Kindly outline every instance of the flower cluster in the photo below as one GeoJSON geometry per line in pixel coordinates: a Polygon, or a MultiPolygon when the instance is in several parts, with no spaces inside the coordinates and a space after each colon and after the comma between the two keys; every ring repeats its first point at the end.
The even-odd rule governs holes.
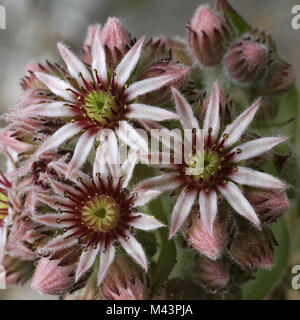
{"type": "Polygon", "coordinates": [[[7,158],[7,172],[0,175],[0,247],[1,271],[6,270],[6,284],[23,283],[32,277],[32,288],[41,293],[85,300],[114,299],[126,300],[184,298],[202,299],[212,294],[232,295],[231,289],[245,282],[257,268],[272,268],[274,264],[274,249],[277,243],[270,227],[290,205],[285,191],[289,184],[269,173],[267,163],[275,164],[280,154],[271,150],[287,140],[286,136],[260,136],[259,123],[270,119],[278,110],[268,113],[270,94],[275,100],[292,86],[294,78],[291,67],[280,58],[270,35],[253,29],[245,22],[243,32],[239,32],[231,18],[234,10],[226,0],[218,0],[217,12],[202,4],[188,24],[187,41],[167,38],[133,39],[117,18],[109,18],[104,26],[90,25],[80,58],[66,44],[58,43],[58,49],[65,65],[49,62],[28,64],[27,73],[21,82],[23,93],[12,110],[4,116],[8,124],[0,133],[0,152],[7,158]],[[176,262],[176,257],[188,257],[186,261],[177,262],[187,266],[185,273],[169,277],[176,262]],[[169,271],[161,273],[161,268],[167,265],[169,271]]]}

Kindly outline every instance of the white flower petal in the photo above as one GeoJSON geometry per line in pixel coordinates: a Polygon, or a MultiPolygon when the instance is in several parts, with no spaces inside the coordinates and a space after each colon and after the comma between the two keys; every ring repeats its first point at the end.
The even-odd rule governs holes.
{"type": "Polygon", "coordinates": [[[161,195],[162,191],[156,190],[149,190],[145,191],[139,192],[135,199],[134,206],[135,207],[137,207],[145,205],[147,203],[160,195],[161,195]]]}
{"type": "Polygon", "coordinates": [[[179,119],[178,115],[172,112],[162,108],[147,105],[143,104],[130,104],[128,107],[128,113],[126,113],[126,117],[130,119],[149,119],[155,121],[161,121],[175,119],[179,119]]]}
{"type": "Polygon", "coordinates": [[[285,137],[265,137],[267,138],[262,138],[250,141],[240,145],[233,149],[230,153],[232,152],[236,152],[232,159],[233,162],[237,162],[255,157],[263,153],[268,151],[280,143],[285,141],[289,138],[285,137]],[[237,152],[239,149],[243,152],[240,153],[237,152]]]}
{"type": "Polygon", "coordinates": [[[156,229],[162,227],[166,226],[152,216],[142,213],[134,213],[134,217],[135,216],[139,217],[131,223],[132,226],[138,229],[144,230],[147,231],[156,229]]]}
{"type": "Polygon", "coordinates": [[[96,30],[93,42],[92,53],[92,67],[93,73],[95,80],[97,79],[96,74],[94,70],[97,70],[97,73],[101,80],[105,83],[107,82],[107,75],[106,58],[105,51],[102,45],[101,40],[101,26],[99,25],[96,30]]]}
{"type": "Polygon", "coordinates": [[[203,127],[205,136],[207,137],[209,130],[212,129],[211,133],[211,137],[212,141],[210,142],[214,142],[218,135],[220,126],[219,110],[220,108],[220,90],[217,82],[215,82],[213,86],[212,92],[209,101],[207,108],[203,127]]]}
{"type": "Polygon", "coordinates": [[[53,93],[62,98],[68,101],[75,101],[75,95],[70,91],[67,89],[71,89],[76,92],[77,92],[69,83],[54,76],[39,72],[35,72],[35,74],[39,80],[43,82],[53,93]]]}
{"type": "Polygon", "coordinates": [[[182,184],[182,179],[178,176],[176,172],[173,172],[151,178],[147,179],[143,181],[135,187],[134,192],[139,192],[153,189],[154,190],[164,191],[176,189],[178,187],[182,184]]]}
{"type": "Polygon", "coordinates": [[[65,214],[61,214],[50,213],[46,214],[45,214],[37,216],[38,215],[33,216],[34,220],[45,225],[55,228],[59,228],[61,229],[66,227],[70,227],[70,226],[75,223],[71,221],[64,221],[62,220],[69,219],[67,220],[72,219],[75,217],[73,215],[64,213],[65,214]]]}
{"type": "Polygon", "coordinates": [[[108,140],[106,143],[107,143],[107,163],[110,169],[112,176],[115,181],[119,176],[120,165],[119,152],[119,148],[117,140],[115,133],[111,130],[110,130],[107,136],[108,140]]]}
{"type": "Polygon", "coordinates": [[[75,114],[72,108],[65,107],[65,102],[55,101],[57,102],[39,104],[37,105],[30,106],[22,110],[22,112],[25,116],[40,117],[73,117],[75,114]]]}
{"type": "Polygon", "coordinates": [[[55,148],[59,146],[65,142],[65,141],[74,136],[81,131],[81,127],[74,123],[68,123],[62,127],[46,140],[41,146],[37,152],[37,156],[38,156],[45,152],[55,148]]]}
{"type": "Polygon", "coordinates": [[[100,263],[98,277],[98,285],[100,285],[104,279],[106,275],[108,270],[114,259],[115,255],[115,248],[112,244],[106,251],[102,243],[101,247],[100,256],[100,263]]]}
{"type": "Polygon", "coordinates": [[[127,53],[116,68],[115,71],[116,75],[115,80],[117,84],[121,87],[125,84],[128,79],[135,68],[140,56],[141,50],[144,42],[144,38],[141,38],[127,53]]]}
{"type": "Polygon", "coordinates": [[[119,124],[119,128],[117,129],[117,133],[120,139],[121,140],[127,145],[131,147],[132,149],[141,154],[147,154],[148,152],[148,144],[142,136],[130,125],[125,121],[120,121],[119,124]]]}
{"type": "Polygon", "coordinates": [[[238,171],[233,173],[230,177],[231,180],[235,181],[235,182],[243,185],[247,185],[260,188],[286,189],[287,187],[288,186],[278,179],[274,177],[269,174],[257,171],[249,168],[243,167],[237,167],[238,171]]]}
{"type": "Polygon", "coordinates": [[[67,174],[71,176],[72,172],[76,171],[84,164],[88,157],[93,146],[95,137],[96,135],[92,128],[91,130],[87,130],[84,134],[82,134],[77,143],[75,149],[73,156],[70,162],[67,174]]]}
{"type": "Polygon", "coordinates": [[[216,191],[212,190],[208,193],[203,190],[200,191],[199,199],[199,203],[200,209],[201,219],[206,230],[211,237],[213,234],[213,227],[214,223],[217,213],[218,208],[217,205],[217,196],[216,191]]]}
{"type": "Polygon", "coordinates": [[[199,129],[199,125],[197,120],[194,116],[193,111],[191,107],[184,97],[174,88],[172,86],[172,92],[175,103],[177,113],[184,129],[192,129],[194,128],[199,129]]]}
{"type": "Polygon", "coordinates": [[[180,228],[188,216],[190,212],[195,200],[197,195],[197,191],[196,190],[192,190],[188,191],[185,187],[179,195],[177,201],[172,212],[171,221],[169,239],[171,239],[180,228]]]}
{"type": "Polygon", "coordinates": [[[261,223],[255,211],[249,202],[244,196],[240,189],[233,183],[232,182],[228,182],[225,186],[221,186],[218,188],[221,193],[226,199],[235,211],[250,221],[260,229],[261,227],[261,223]]]}
{"type": "Polygon", "coordinates": [[[120,175],[123,176],[122,184],[122,188],[126,188],[132,176],[135,166],[137,160],[137,156],[135,152],[131,152],[131,153],[124,163],[122,165],[120,171],[120,175]]]}
{"type": "Polygon", "coordinates": [[[228,135],[224,143],[224,147],[227,148],[231,146],[236,142],[238,141],[241,136],[247,128],[253,119],[260,105],[261,101],[260,97],[253,103],[251,107],[250,107],[242,113],[239,117],[234,120],[232,124],[228,125],[224,131],[223,135],[226,134],[228,135]]]}
{"type": "Polygon", "coordinates": [[[107,150],[107,144],[105,143],[98,145],[97,149],[94,162],[93,165],[93,177],[95,178],[97,173],[101,173],[99,174],[103,177],[107,177],[108,175],[108,170],[106,158],[107,150]]]}
{"type": "Polygon", "coordinates": [[[71,52],[64,44],[60,43],[58,43],[58,48],[62,58],[67,66],[68,70],[71,75],[79,84],[84,85],[84,83],[82,79],[78,74],[82,74],[83,78],[88,82],[92,82],[92,78],[91,75],[82,61],[71,52]]]}
{"type": "Polygon", "coordinates": [[[55,251],[67,248],[72,246],[78,243],[78,241],[76,237],[71,236],[75,231],[73,228],[62,235],[58,236],[51,241],[46,244],[41,250],[44,251],[55,251]],[[69,238],[67,237],[70,236],[69,238]]]}
{"type": "Polygon", "coordinates": [[[127,253],[140,265],[147,271],[147,259],[143,249],[139,243],[133,236],[129,235],[128,236],[128,240],[126,240],[122,237],[119,238],[119,240],[121,244],[127,253]]]}
{"type": "Polygon", "coordinates": [[[130,85],[128,89],[126,89],[125,93],[127,97],[127,101],[130,101],[141,95],[151,92],[158,89],[162,87],[168,83],[174,80],[175,76],[171,75],[163,75],[165,76],[160,76],[146,79],[135,82],[134,83],[130,85]]]}
{"type": "Polygon", "coordinates": [[[75,279],[76,283],[82,275],[90,269],[93,265],[98,254],[100,249],[100,245],[98,244],[96,249],[92,247],[90,247],[86,250],[88,251],[83,251],[80,257],[80,259],[78,265],[76,269],[75,279]]]}

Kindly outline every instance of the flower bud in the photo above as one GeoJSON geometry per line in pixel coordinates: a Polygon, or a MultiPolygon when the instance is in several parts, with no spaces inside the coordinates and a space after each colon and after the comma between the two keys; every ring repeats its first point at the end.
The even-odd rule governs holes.
{"type": "Polygon", "coordinates": [[[6,285],[23,285],[32,275],[34,267],[33,266],[33,262],[31,261],[23,261],[13,257],[6,255],[4,258],[3,264],[6,271],[6,285]]]}
{"type": "Polygon", "coordinates": [[[229,222],[214,221],[213,230],[211,236],[208,232],[203,223],[201,219],[194,215],[190,228],[188,230],[188,236],[190,245],[196,249],[202,254],[212,260],[216,260],[221,257],[226,247],[229,237],[229,222]]]}
{"type": "Polygon", "coordinates": [[[88,27],[87,35],[83,45],[82,52],[82,60],[86,63],[90,65],[92,64],[92,46],[96,31],[98,27],[102,27],[98,24],[93,24],[88,27]]]}
{"type": "Polygon", "coordinates": [[[103,296],[106,300],[143,300],[147,299],[148,291],[146,280],[145,276],[141,268],[137,265],[131,262],[127,256],[123,255],[118,257],[117,257],[109,269],[107,276],[101,284],[100,289],[103,296]]]}
{"type": "Polygon", "coordinates": [[[212,291],[216,291],[225,289],[229,283],[230,279],[230,270],[229,265],[222,261],[214,261],[203,257],[197,256],[194,262],[193,269],[193,279],[202,286],[212,291]]]}
{"type": "Polygon", "coordinates": [[[190,54],[187,49],[186,43],[183,40],[175,38],[176,39],[168,39],[167,41],[167,45],[171,50],[172,56],[172,60],[183,64],[188,66],[192,66],[193,62],[193,60],[190,54]]]}
{"type": "Polygon", "coordinates": [[[101,36],[101,40],[106,52],[106,56],[108,63],[111,68],[115,68],[119,63],[130,48],[130,42],[131,42],[129,33],[125,30],[118,18],[113,17],[109,17],[103,29],[101,36]]]}
{"type": "Polygon", "coordinates": [[[242,40],[231,45],[227,54],[225,58],[225,67],[226,71],[233,81],[242,84],[247,84],[254,83],[262,78],[266,75],[268,58],[268,50],[266,46],[262,44],[247,40],[242,40]]]}
{"type": "Polygon", "coordinates": [[[291,88],[295,81],[295,75],[291,65],[281,59],[276,59],[272,64],[268,75],[265,81],[264,87],[262,88],[261,92],[266,95],[282,94],[287,91],[291,88]]]}
{"type": "Polygon", "coordinates": [[[290,203],[285,192],[281,190],[273,189],[266,190],[260,189],[248,189],[244,192],[246,197],[255,210],[258,215],[261,222],[264,223],[270,223],[276,221],[280,216],[290,205],[290,203]]]}
{"type": "Polygon", "coordinates": [[[68,250],[63,250],[55,253],[48,257],[41,257],[36,267],[31,286],[33,290],[35,290],[42,294],[57,295],[63,295],[69,292],[70,288],[71,289],[75,279],[75,271],[76,263],[78,259],[78,252],[72,248],[68,250]]]}
{"type": "Polygon", "coordinates": [[[230,254],[235,261],[244,269],[249,270],[259,268],[270,269],[274,266],[275,262],[275,250],[274,248],[277,244],[273,234],[271,231],[266,229],[262,231],[253,230],[249,230],[241,231],[234,239],[229,249],[230,254]]]}
{"type": "Polygon", "coordinates": [[[145,95],[143,99],[144,99],[145,103],[150,104],[156,104],[161,103],[170,97],[170,90],[171,86],[180,89],[184,84],[188,74],[189,67],[179,64],[171,62],[155,62],[148,68],[142,76],[142,79],[157,77],[161,76],[166,75],[174,76],[174,80],[171,81],[161,88],[150,93],[145,95]]]}
{"type": "Polygon", "coordinates": [[[42,226],[32,221],[29,217],[25,216],[16,216],[9,235],[6,248],[7,251],[10,256],[26,261],[30,260],[34,260],[36,256],[38,247],[41,245],[43,245],[47,238],[46,234],[48,231],[47,227],[42,226]]]}
{"type": "Polygon", "coordinates": [[[213,66],[220,63],[225,51],[225,41],[229,36],[229,32],[226,23],[219,14],[215,12],[206,5],[201,5],[197,10],[188,27],[188,40],[190,49],[194,57],[201,63],[205,66],[213,66]]]}

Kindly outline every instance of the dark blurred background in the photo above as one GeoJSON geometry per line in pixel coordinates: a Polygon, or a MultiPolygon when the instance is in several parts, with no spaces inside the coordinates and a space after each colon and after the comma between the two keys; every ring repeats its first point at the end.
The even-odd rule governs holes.
{"type": "MultiPolygon", "coordinates": [[[[21,91],[19,81],[24,75],[26,64],[30,61],[59,60],[56,44],[59,40],[63,40],[79,52],[81,44],[84,40],[88,25],[97,22],[104,24],[108,16],[118,16],[133,36],[157,36],[161,35],[185,37],[186,33],[185,27],[197,7],[201,4],[207,3],[214,7],[216,0],[98,0],[0,0],[0,4],[6,8],[7,30],[0,30],[0,70],[1,74],[0,97],[0,113],[4,112],[16,102],[21,91]]],[[[291,26],[292,15],[291,10],[294,4],[299,4],[298,0],[230,0],[231,4],[241,13],[246,20],[257,27],[271,32],[278,46],[282,57],[293,65],[299,82],[300,76],[300,61],[299,57],[300,43],[300,31],[293,30],[291,26]]],[[[0,292],[0,299],[42,299],[46,298],[30,290],[29,284],[21,288],[13,288],[0,292]]],[[[290,299],[297,299],[297,291],[291,291],[290,299]]]]}

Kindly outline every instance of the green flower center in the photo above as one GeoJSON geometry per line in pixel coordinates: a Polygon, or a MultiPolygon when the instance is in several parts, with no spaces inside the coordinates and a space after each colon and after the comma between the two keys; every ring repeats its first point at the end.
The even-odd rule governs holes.
{"type": "Polygon", "coordinates": [[[212,176],[214,176],[221,168],[222,159],[220,157],[217,153],[211,150],[205,150],[204,152],[200,152],[193,156],[191,158],[190,162],[188,166],[188,174],[193,176],[194,181],[199,181],[201,178],[204,182],[208,182],[212,176]]]}
{"type": "Polygon", "coordinates": [[[85,204],[82,209],[82,222],[92,229],[97,232],[101,232],[105,233],[109,232],[114,229],[117,225],[120,219],[120,208],[114,199],[108,196],[104,195],[99,195],[101,196],[96,196],[85,204]]]}
{"type": "Polygon", "coordinates": [[[108,92],[100,91],[91,91],[85,98],[85,109],[88,116],[92,119],[97,121],[102,124],[106,124],[108,120],[111,120],[115,118],[115,112],[118,111],[118,106],[115,101],[114,97],[108,92]]]}

